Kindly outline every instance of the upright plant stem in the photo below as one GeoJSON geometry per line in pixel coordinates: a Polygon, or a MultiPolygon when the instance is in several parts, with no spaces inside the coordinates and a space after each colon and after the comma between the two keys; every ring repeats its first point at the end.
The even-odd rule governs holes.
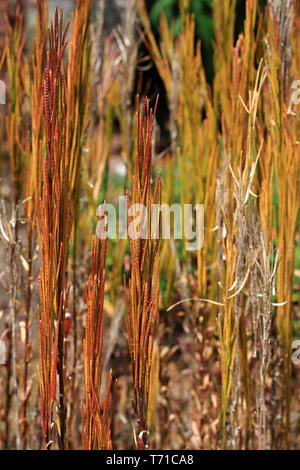
{"type": "Polygon", "coordinates": [[[129,191],[126,192],[128,207],[128,220],[135,228],[137,237],[130,238],[131,266],[131,274],[128,288],[124,278],[126,315],[129,348],[134,386],[134,411],[138,426],[138,435],[136,443],[139,449],[144,449],[148,444],[149,433],[148,424],[148,416],[149,396],[154,343],[156,335],[158,320],[159,298],[159,252],[160,230],[159,218],[155,222],[151,216],[151,205],[160,200],[160,175],[158,178],[153,193],[151,184],[152,174],[152,135],[158,99],[157,98],[154,110],[150,109],[147,97],[141,112],[138,98],[137,123],[137,150],[135,166],[135,172],[132,178],[132,204],[142,204],[146,210],[141,216],[139,227],[129,212],[130,204],[129,191]]]}
{"type": "Polygon", "coordinates": [[[12,335],[12,366],[13,388],[15,403],[16,440],[16,446],[17,450],[21,450],[20,425],[20,413],[19,406],[18,383],[17,362],[16,320],[17,283],[18,274],[17,273],[18,269],[16,248],[18,243],[16,230],[17,220],[17,209],[13,205],[12,210],[11,226],[12,228],[12,239],[10,245],[10,266],[11,270],[10,277],[10,299],[11,319],[12,323],[11,327],[12,335]]]}

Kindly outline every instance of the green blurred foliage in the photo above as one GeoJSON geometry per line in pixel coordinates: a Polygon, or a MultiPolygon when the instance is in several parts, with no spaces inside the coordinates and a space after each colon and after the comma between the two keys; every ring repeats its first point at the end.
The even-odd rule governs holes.
{"type": "MultiPolygon", "coordinates": [[[[213,2],[212,0],[190,0],[190,9],[195,15],[197,27],[197,35],[206,45],[211,41],[213,34],[212,6],[213,2]]],[[[150,11],[150,19],[153,25],[157,25],[159,22],[159,17],[162,12],[164,12],[169,21],[174,17],[174,30],[176,35],[180,30],[181,24],[178,5],[178,0],[156,0],[155,2],[151,2],[153,5],[150,11]]]]}
{"type": "MultiPolygon", "coordinates": [[[[214,40],[213,7],[214,0],[184,0],[184,2],[190,10],[195,14],[196,26],[196,37],[201,40],[201,48],[202,56],[207,78],[211,84],[214,72],[213,69],[213,44],[214,40]]],[[[158,36],[159,17],[163,11],[169,22],[173,21],[175,35],[179,34],[181,27],[181,20],[179,12],[179,0],[146,0],[147,8],[154,33],[158,36]]],[[[236,39],[243,30],[245,15],[245,0],[237,0],[236,11],[236,20],[235,33],[236,39]]],[[[259,0],[260,8],[264,8],[267,0],[259,0]]]]}
{"type": "MultiPolygon", "coordinates": [[[[212,46],[214,33],[212,11],[213,0],[187,0],[186,4],[190,3],[190,11],[195,14],[196,26],[196,35],[201,41],[202,54],[207,76],[207,78],[211,81],[213,74],[213,64],[212,55],[213,51],[212,46]]],[[[169,22],[173,20],[174,32],[177,36],[181,28],[181,20],[179,12],[178,0],[148,0],[147,5],[150,19],[154,32],[156,33],[158,29],[160,15],[163,12],[166,16],[169,22]]]]}

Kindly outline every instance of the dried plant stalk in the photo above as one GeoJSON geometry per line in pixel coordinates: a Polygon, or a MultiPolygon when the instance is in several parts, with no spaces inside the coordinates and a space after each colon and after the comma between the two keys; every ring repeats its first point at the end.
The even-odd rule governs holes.
{"type": "Polygon", "coordinates": [[[35,54],[32,65],[33,75],[33,81],[31,89],[31,121],[32,125],[31,142],[31,150],[28,143],[25,150],[24,177],[23,185],[24,189],[24,206],[25,218],[27,222],[26,228],[27,242],[26,252],[27,268],[27,283],[25,297],[25,326],[23,380],[23,390],[21,412],[21,421],[22,425],[21,429],[23,449],[26,449],[27,441],[28,427],[27,410],[31,392],[31,386],[32,382],[29,379],[29,367],[32,349],[29,340],[30,320],[33,286],[33,260],[36,241],[36,235],[35,226],[41,192],[42,182],[42,166],[45,141],[43,136],[44,106],[42,89],[44,77],[43,73],[45,68],[47,35],[48,15],[48,3],[37,0],[37,12],[35,50],[35,54]]]}
{"type": "MultiPolygon", "coordinates": [[[[10,162],[12,189],[12,213],[8,230],[8,235],[5,240],[9,248],[10,295],[11,337],[11,365],[13,384],[13,394],[15,402],[16,437],[16,447],[20,450],[21,443],[19,381],[17,350],[17,314],[19,267],[20,242],[19,237],[20,201],[23,194],[22,189],[24,165],[24,157],[29,144],[27,135],[25,103],[29,85],[29,70],[27,61],[24,54],[25,32],[22,5],[18,3],[14,16],[14,26],[7,21],[8,30],[6,35],[4,55],[8,76],[8,103],[6,119],[6,133],[10,162]]],[[[8,373],[8,389],[10,377],[8,373]]],[[[9,405],[7,411],[9,414],[9,405]]]]}
{"type": "MultiPolygon", "coordinates": [[[[86,450],[98,449],[103,450],[108,450],[112,449],[111,437],[112,403],[110,399],[110,395],[112,383],[112,372],[110,372],[103,401],[102,404],[100,398],[102,379],[102,366],[103,320],[103,310],[105,279],[105,267],[107,247],[107,233],[105,228],[105,237],[103,241],[98,238],[92,242],[92,268],[87,287],[85,289],[85,293],[87,306],[86,329],[83,349],[83,353],[85,382],[85,402],[82,406],[82,447],[86,450]]],[[[98,224],[103,224],[105,220],[101,219],[98,224]]]]}
{"type": "Polygon", "coordinates": [[[60,449],[64,449],[65,441],[65,421],[66,417],[64,385],[64,320],[67,302],[67,291],[66,287],[67,271],[67,262],[73,217],[71,198],[70,156],[66,152],[66,103],[66,82],[62,65],[62,58],[67,45],[66,39],[69,23],[63,33],[62,27],[63,17],[62,11],[59,22],[57,9],[54,22],[49,29],[49,48],[44,75],[44,127],[46,147],[46,154],[43,172],[43,183],[42,194],[38,216],[38,231],[41,255],[41,268],[39,284],[40,298],[39,325],[39,350],[40,356],[39,379],[43,431],[46,448],[51,448],[54,436],[53,406],[56,402],[57,414],[56,426],[58,434],[58,444],[60,449]],[[57,402],[56,391],[56,377],[57,373],[59,378],[59,397],[57,402]]]}
{"type": "Polygon", "coordinates": [[[277,317],[277,327],[280,339],[281,349],[281,355],[283,363],[281,389],[281,409],[278,413],[281,425],[281,446],[286,449],[290,444],[291,381],[292,367],[291,353],[292,333],[292,299],[294,280],[295,246],[297,219],[299,208],[299,169],[300,165],[299,138],[299,123],[295,114],[289,110],[290,96],[293,90],[288,80],[295,66],[290,62],[292,57],[294,64],[299,63],[299,50],[295,48],[292,56],[293,39],[298,35],[296,22],[293,22],[293,2],[287,2],[283,5],[279,6],[278,2],[274,2],[276,8],[268,12],[267,19],[267,33],[265,37],[265,56],[269,71],[267,92],[269,99],[269,105],[266,117],[266,125],[269,133],[270,143],[268,150],[268,158],[274,162],[275,172],[275,181],[274,194],[278,193],[278,206],[273,223],[278,242],[279,253],[281,258],[277,276],[277,291],[279,307],[277,317]],[[284,43],[287,47],[282,47],[284,43]]]}
{"type": "MultiPolygon", "coordinates": [[[[227,193],[223,200],[222,206],[223,221],[220,239],[223,263],[225,268],[223,272],[222,286],[224,286],[223,300],[224,310],[219,317],[219,329],[221,341],[222,381],[222,405],[220,422],[223,447],[241,448],[244,437],[242,424],[242,401],[241,392],[245,397],[247,416],[247,425],[252,446],[253,444],[253,437],[250,390],[250,374],[248,360],[248,347],[246,339],[247,310],[244,289],[253,270],[253,266],[262,246],[256,247],[255,258],[247,258],[249,242],[249,232],[252,233],[249,218],[253,210],[251,200],[254,194],[252,190],[255,176],[255,172],[262,148],[262,143],[255,156],[256,140],[256,131],[255,127],[259,95],[266,76],[261,63],[258,72],[254,91],[249,94],[247,136],[245,147],[245,159],[242,163],[244,170],[239,169],[236,176],[230,162],[226,189],[227,193]],[[229,419],[230,434],[226,426],[229,419]]],[[[252,304],[259,294],[256,290],[252,304]]],[[[256,348],[257,339],[255,335],[254,342],[256,348]]],[[[253,314],[259,316],[259,310],[253,314]]],[[[248,446],[247,440],[244,445],[248,446]]],[[[227,156],[229,162],[229,154],[227,156]]]]}
{"type": "Polygon", "coordinates": [[[144,448],[148,441],[148,427],[147,423],[151,372],[153,360],[153,347],[157,328],[159,301],[159,242],[160,234],[158,221],[151,227],[151,205],[160,200],[160,177],[159,175],[153,194],[151,189],[152,159],[152,134],[157,104],[156,100],[154,111],[149,109],[149,102],[146,97],[141,113],[138,99],[137,125],[138,133],[135,173],[132,179],[132,191],[131,204],[140,204],[146,207],[146,212],[140,208],[139,223],[129,211],[130,200],[128,191],[126,192],[128,204],[128,224],[132,224],[137,237],[130,238],[131,270],[129,285],[127,286],[124,277],[128,340],[134,386],[134,410],[138,425],[138,435],[137,444],[138,448],[144,448]]]}
{"type": "MultiPolygon", "coordinates": [[[[72,308],[73,330],[73,367],[69,416],[73,423],[76,422],[76,412],[73,399],[77,385],[77,380],[76,376],[78,351],[77,350],[77,301],[76,303],[78,281],[76,276],[77,252],[79,242],[78,238],[79,202],[81,187],[81,167],[82,157],[90,115],[91,87],[91,35],[90,31],[92,4],[91,0],[77,0],[75,13],[72,17],[72,34],[69,46],[67,79],[66,102],[66,155],[68,155],[70,168],[69,171],[72,210],[74,215],[74,224],[72,244],[73,263],[72,282],[72,291],[73,297],[72,308]]],[[[70,424],[70,430],[74,426],[70,424]]]]}
{"type": "Polygon", "coordinates": [[[24,20],[22,12],[18,4],[15,16],[15,26],[8,25],[8,33],[6,37],[6,63],[8,72],[9,88],[8,92],[9,98],[8,111],[6,119],[6,131],[9,148],[13,193],[13,201],[17,205],[22,195],[22,178],[24,166],[24,155],[23,149],[26,144],[26,127],[24,127],[24,103],[29,84],[29,73],[28,64],[25,58],[24,53],[25,36],[24,31],[24,20]]]}

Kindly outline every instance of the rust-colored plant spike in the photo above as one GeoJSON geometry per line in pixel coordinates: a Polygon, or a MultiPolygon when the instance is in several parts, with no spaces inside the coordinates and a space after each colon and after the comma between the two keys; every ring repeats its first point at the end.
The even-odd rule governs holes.
{"type": "MultiPolygon", "coordinates": [[[[111,435],[112,407],[113,403],[110,397],[112,385],[112,372],[110,371],[104,397],[102,401],[100,395],[102,388],[102,366],[103,322],[103,308],[105,284],[105,267],[107,247],[107,237],[102,241],[98,238],[92,242],[92,267],[87,286],[85,288],[85,294],[87,306],[86,326],[83,353],[85,385],[85,402],[82,406],[82,447],[86,450],[98,449],[103,450],[108,450],[112,448],[111,435]]],[[[99,225],[104,224],[104,219],[100,219],[99,225]]],[[[106,227],[104,232],[107,236],[106,227]]]]}
{"type": "Polygon", "coordinates": [[[47,27],[48,25],[48,6],[46,1],[42,2],[38,0],[37,5],[36,37],[35,46],[35,55],[32,60],[33,82],[31,88],[31,121],[32,125],[31,144],[31,148],[27,145],[25,154],[23,187],[24,189],[24,204],[25,218],[29,221],[26,226],[27,230],[27,248],[26,252],[27,268],[27,278],[25,308],[25,325],[23,387],[23,391],[21,411],[22,433],[22,441],[23,449],[26,449],[29,422],[27,414],[31,391],[31,385],[29,368],[32,349],[30,341],[30,320],[32,303],[33,279],[33,263],[36,241],[36,218],[39,205],[39,199],[41,192],[42,182],[43,156],[45,141],[43,134],[44,113],[43,88],[44,69],[46,57],[47,27]]]}
{"type": "Polygon", "coordinates": [[[65,376],[64,361],[64,320],[67,302],[67,264],[70,236],[73,219],[71,199],[70,170],[70,163],[69,156],[66,152],[66,82],[62,64],[63,57],[67,44],[66,39],[69,23],[63,32],[63,15],[61,11],[60,20],[56,9],[54,24],[49,27],[49,50],[47,54],[44,76],[44,126],[46,153],[43,171],[43,185],[38,216],[38,228],[41,256],[41,268],[39,285],[40,295],[39,324],[39,350],[40,356],[39,379],[43,430],[46,447],[50,447],[54,438],[54,427],[57,431],[59,448],[64,449],[65,431],[65,406],[64,383],[65,376]],[[56,382],[57,374],[59,378],[58,395],[57,399],[56,382]],[[54,425],[54,406],[56,404],[57,418],[54,425]]]}
{"type": "Polygon", "coordinates": [[[160,231],[158,218],[151,220],[151,205],[160,202],[160,176],[158,176],[154,191],[152,191],[152,135],[158,99],[156,101],[154,110],[150,108],[149,101],[146,97],[142,110],[138,98],[137,125],[137,150],[135,164],[135,172],[132,178],[132,195],[130,199],[128,189],[126,193],[128,204],[128,223],[137,235],[136,239],[130,238],[131,270],[129,283],[128,287],[124,278],[126,306],[126,316],[129,348],[134,386],[134,411],[138,426],[137,446],[142,449],[148,441],[147,417],[149,401],[150,375],[153,359],[153,349],[157,327],[159,302],[159,247],[160,231]],[[138,214],[133,214],[129,212],[130,201],[133,204],[140,204],[146,206],[146,212],[142,211],[138,214]],[[139,216],[139,223],[133,216],[139,216]]]}
{"type": "MultiPolygon", "coordinates": [[[[75,13],[72,17],[72,33],[69,47],[67,77],[66,104],[66,155],[68,155],[70,168],[69,172],[72,210],[74,214],[74,221],[72,242],[73,258],[73,265],[72,280],[73,288],[72,317],[74,326],[73,333],[73,346],[74,350],[73,359],[73,364],[72,395],[74,394],[76,383],[77,347],[77,304],[76,300],[77,290],[77,270],[76,268],[78,239],[79,201],[81,186],[81,162],[83,150],[85,143],[87,129],[90,117],[91,79],[91,49],[92,49],[90,28],[91,18],[92,0],[77,0],[75,13]]],[[[71,399],[71,408],[70,415],[75,416],[72,396],[71,399]]]]}

